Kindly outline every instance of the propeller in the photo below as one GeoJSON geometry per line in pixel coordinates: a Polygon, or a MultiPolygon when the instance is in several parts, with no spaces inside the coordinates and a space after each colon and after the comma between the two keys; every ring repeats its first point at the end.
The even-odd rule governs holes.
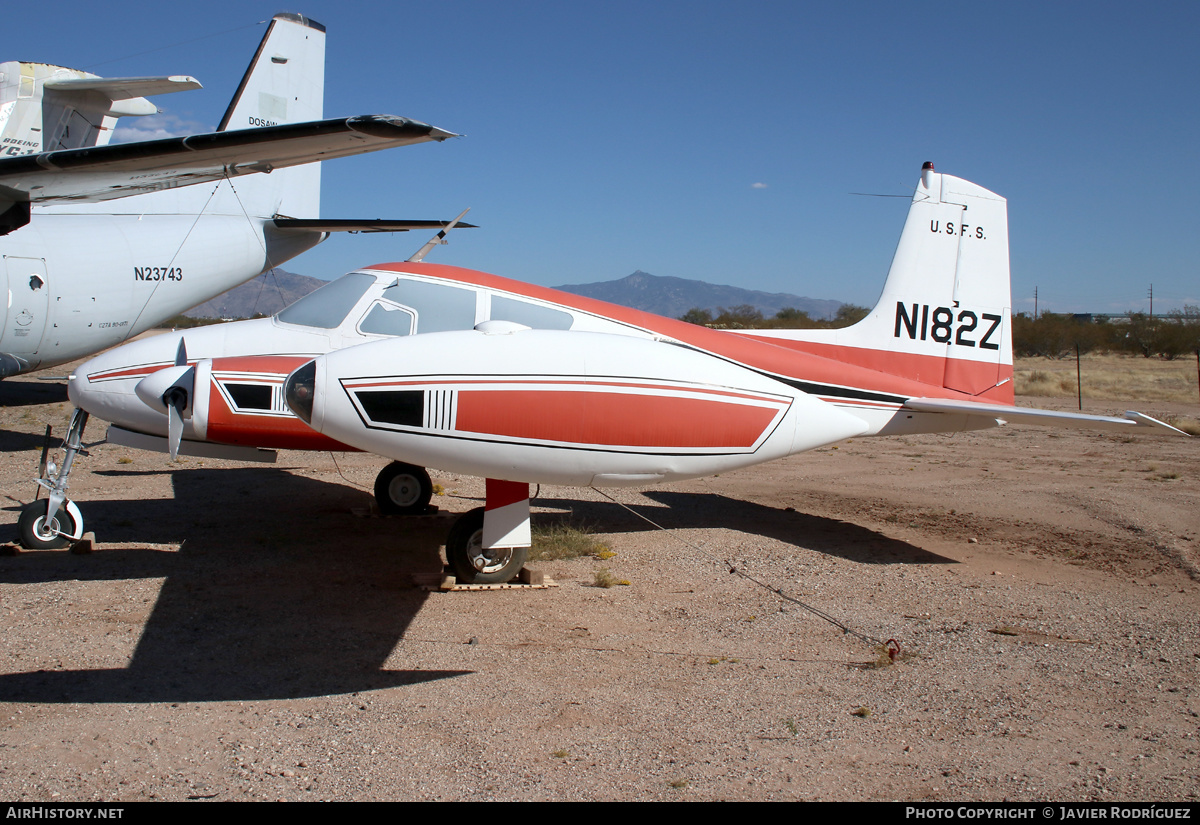
{"type": "Polygon", "coordinates": [[[179,386],[173,386],[164,393],[162,399],[167,408],[168,420],[168,448],[170,459],[174,462],[177,458],[180,443],[182,438],[184,423],[184,412],[188,407],[188,391],[179,386]]]}
{"type": "Polygon", "coordinates": [[[188,361],[185,341],[181,336],[176,354],[174,366],[162,369],[141,380],[135,387],[135,392],[144,403],[168,416],[168,450],[171,460],[176,460],[184,428],[184,419],[190,416],[192,400],[194,396],[195,368],[188,365],[188,361]]]}

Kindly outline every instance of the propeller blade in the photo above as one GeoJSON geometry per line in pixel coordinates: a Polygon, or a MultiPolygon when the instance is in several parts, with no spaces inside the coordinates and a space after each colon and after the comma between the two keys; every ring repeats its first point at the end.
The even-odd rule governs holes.
{"type": "Polygon", "coordinates": [[[163,400],[166,405],[169,422],[168,432],[170,460],[176,461],[184,427],[184,414],[188,401],[188,393],[180,387],[173,387],[164,395],[163,400]]]}
{"type": "Polygon", "coordinates": [[[50,449],[52,429],[51,425],[46,425],[46,429],[40,458],[38,474],[39,479],[47,479],[48,454],[50,449]]]}
{"type": "Polygon", "coordinates": [[[186,366],[188,361],[185,338],[181,335],[174,362],[175,366],[186,366]]]}
{"type": "Polygon", "coordinates": [[[187,405],[187,394],[181,391],[168,392],[167,397],[162,400],[167,403],[167,428],[168,450],[170,454],[170,460],[174,460],[179,457],[179,443],[184,437],[184,409],[187,405]]]}

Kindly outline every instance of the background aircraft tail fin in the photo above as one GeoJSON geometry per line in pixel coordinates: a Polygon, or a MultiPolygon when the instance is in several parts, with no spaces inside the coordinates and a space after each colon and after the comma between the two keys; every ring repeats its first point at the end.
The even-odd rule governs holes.
{"type": "MultiPolygon", "coordinates": [[[[282,13],[275,15],[221,121],[218,131],[229,131],[323,120],[325,27],[298,14],[282,13]]],[[[244,179],[238,185],[239,191],[248,196],[255,214],[296,218],[319,218],[320,184],[320,163],[311,163],[244,179]]]]}

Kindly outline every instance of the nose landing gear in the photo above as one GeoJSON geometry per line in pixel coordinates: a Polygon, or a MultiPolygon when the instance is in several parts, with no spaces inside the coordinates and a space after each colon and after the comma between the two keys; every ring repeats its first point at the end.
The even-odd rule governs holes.
{"type": "Polygon", "coordinates": [[[69,475],[76,456],[88,454],[83,448],[82,438],[89,416],[86,411],[76,408],[72,415],[67,435],[62,446],[64,453],[61,468],[47,462],[48,445],[43,451],[37,484],[48,491],[50,497],[27,504],[19,518],[20,544],[27,549],[37,550],[66,548],[71,541],[81,539],[83,532],[83,519],[78,507],[66,497],[69,475]]]}

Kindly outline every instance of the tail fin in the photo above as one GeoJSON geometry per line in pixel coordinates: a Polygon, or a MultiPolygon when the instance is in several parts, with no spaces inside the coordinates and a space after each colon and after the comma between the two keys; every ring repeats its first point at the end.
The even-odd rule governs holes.
{"type": "MultiPolygon", "coordinates": [[[[323,116],[324,65],[325,57],[325,26],[297,14],[281,13],[273,18],[217,130],[229,131],[321,120],[323,116]]],[[[251,177],[239,185],[253,202],[257,214],[304,218],[319,218],[320,184],[320,163],[312,163],[251,177]]]]}
{"type": "Polygon", "coordinates": [[[933,163],[925,163],[880,300],[866,318],[851,327],[833,331],[754,332],[787,345],[1002,403],[1012,403],[1011,297],[1006,199],[970,182],[934,171],[933,163]]]}

